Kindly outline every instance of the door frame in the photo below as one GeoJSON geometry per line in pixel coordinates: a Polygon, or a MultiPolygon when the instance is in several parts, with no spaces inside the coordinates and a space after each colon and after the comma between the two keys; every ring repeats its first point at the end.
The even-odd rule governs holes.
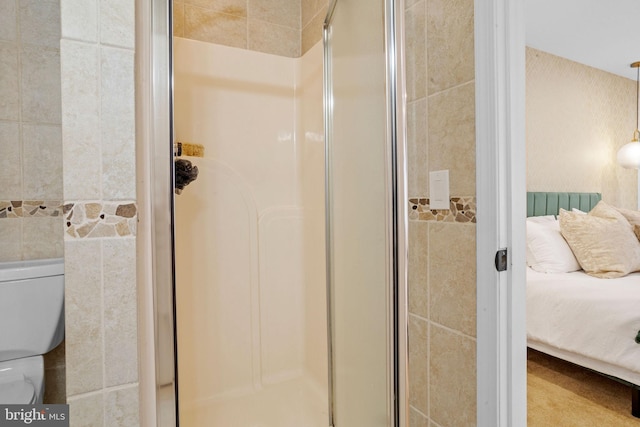
{"type": "Polygon", "coordinates": [[[477,244],[477,426],[527,426],[526,357],[525,219],[526,215],[525,132],[525,52],[524,5],[522,0],[475,0],[476,149],[477,244]],[[508,269],[498,273],[494,264],[496,250],[507,248],[508,269]]]}

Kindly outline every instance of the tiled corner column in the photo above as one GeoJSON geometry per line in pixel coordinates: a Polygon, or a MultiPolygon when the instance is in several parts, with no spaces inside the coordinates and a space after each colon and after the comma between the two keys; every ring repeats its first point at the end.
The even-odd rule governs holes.
{"type": "Polygon", "coordinates": [[[475,102],[473,32],[473,0],[407,0],[405,15],[408,143],[409,227],[409,341],[410,427],[455,427],[476,426],[476,262],[475,173],[475,102]],[[428,172],[449,169],[452,196],[449,210],[430,210],[428,172]]]}
{"type": "Polygon", "coordinates": [[[136,272],[135,134],[134,51],[135,27],[134,0],[61,0],[62,38],[61,42],[62,128],[64,172],[64,205],[63,210],[66,287],[65,304],[66,327],[67,389],[71,426],[135,426],[139,424],[138,387],[136,272]]]}

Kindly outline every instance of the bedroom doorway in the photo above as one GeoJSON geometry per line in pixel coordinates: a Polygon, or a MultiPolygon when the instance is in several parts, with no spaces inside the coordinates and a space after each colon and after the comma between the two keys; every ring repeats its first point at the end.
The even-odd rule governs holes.
{"type": "MultiPolygon", "coordinates": [[[[627,142],[636,126],[636,71],[628,65],[640,58],[640,51],[626,33],[628,24],[640,15],[640,8],[633,2],[623,1],[605,5],[600,2],[565,0],[552,2],[525,0],[522,24],[525,28],[526,82],[526,190],[530,192],[570,192],[575,199],[593,191],[608,205],[635,211],[637,207],[637,171],[623,168],[616,163],[616,151],[627,142]],[[574,150],[574,142],[579,144],[579,150],[574,150]]],[[[625,293],[623,299],[616,301],[625,280],[637,282],[640,278],[632,274],[619,279],[598,279],[581,271],[585,264],[565,233],[566,241],[559,233],[558,222],[552,218],[547,227],[554,227],[557,240],[544,239],[544,246],[535,246],[536,239],[547,226],[539,225],[543,218],[527,218],[527,246],[534,256],[527,255],[527,266],[528,421],[531,426],[541,425],[542,419],[557,425],[567,425],[567,417],[577,424],[587,416],[591,425],[638,425],[639,420],[631,415],[631,393],[637,394],[634,405],[638,406],[638,379],[638,346],[634,341],[640,322],[637,314],[638,293],[625,293]],[[550,249],[556,253],[564,247],[568,256],[554,266],[540,257],[540,250],[550,249]],[[606,318],[607,327],[600,336],[589,320],[606,318]],[[624,323],[632,329],[627,332],[613,325],[625,316],[624,323]],[[606,294],[596,294],[604,281],[607,286],[606,294]],[[550,305],[555,308],[553,314],[544,312],[550,305]],[[588,321],[581,319],[581,313],[589,313],[588,321]],[[612,309],[607,309],[604,301],[612,301],[612,309]],[[585,337],[580,337],[580,331],[590,331],[585,337]],[[557,320],[558,313],[562,313],[564,321],[557,320]],[[636,308],[622,308],[627,303],[636,308]],[[597,347],[607,347],[600,353],[597,347]]],[[[556,206],[552,211],[541,211],[534,215],[557,214],[556,206]]],[[[574,221],[572,213],[565,216],[565,222],[574,221]]],[[[594,204],[590,204],[578,209],[587,212],[594,204]]]]}
{"type": "MultiPolygon", "coordinates": [[[[477,172],[478,216],[490,216],[495,219],[494,228],[478,230],[478,425],[527,425],[527,372],[525,258],[526,176],[527,162],[525,142],[525,14],[526,0],[508,2],[476,3],[476,52],[477,172]],[[497,248],[506,248],[508,253],[508,270],[496,274],[492,259],[497,248]],[[491,396],[496,396],[494,407],[491,403],[491,396]],[[497,287],[490,286],[493,282],[499,283],[497,287]]],[[[573,10],[590,9],[582,7],[573,10]]]]}

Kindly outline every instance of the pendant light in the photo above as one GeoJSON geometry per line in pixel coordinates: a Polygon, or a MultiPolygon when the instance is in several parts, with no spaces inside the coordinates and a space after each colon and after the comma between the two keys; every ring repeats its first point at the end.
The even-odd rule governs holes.
{"type": "Polygon", "coordinates": [[[631,64],[631,68],[636,68],[637,72],[636,87],[636,129],[633,134],[633,138],[631,142],[626,144],[622,147],[620,149],[617,154],[617,161],[622,167],[632,169],[640,169],[640,144],[639,140],[640,132],[638,128],[639,114],[638,109],[640,93],[640,61],[631,64]]]}

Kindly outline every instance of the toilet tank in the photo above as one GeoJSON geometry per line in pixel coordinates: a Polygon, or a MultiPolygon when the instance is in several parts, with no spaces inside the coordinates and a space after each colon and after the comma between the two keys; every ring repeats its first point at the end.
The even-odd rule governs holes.
{"type": "Polygon", "coordinates": [[[11,262],[0,262],[0,361],[37,355],[46,353],[58,345],[64,337],[64,263],[62,258],[11,262]]]}

